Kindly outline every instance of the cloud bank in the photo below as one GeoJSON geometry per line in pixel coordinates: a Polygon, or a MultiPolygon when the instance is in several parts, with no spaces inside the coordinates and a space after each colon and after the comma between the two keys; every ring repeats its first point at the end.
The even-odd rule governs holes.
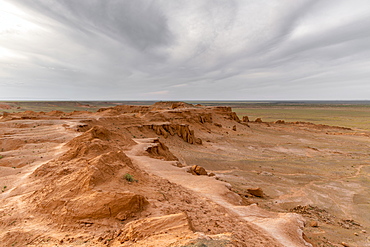
{"type": "Polygon", "coordinates": [[[0,3],[0,99],[132,100],[147,99],[176,100],[196,99],[223,100],[291,100],[296,99],[359,100],[370,99],[370,6],[367,0],[258,0],[171,0],[64,0],[56,1],[34,0],[7,0],[0,3]]]}

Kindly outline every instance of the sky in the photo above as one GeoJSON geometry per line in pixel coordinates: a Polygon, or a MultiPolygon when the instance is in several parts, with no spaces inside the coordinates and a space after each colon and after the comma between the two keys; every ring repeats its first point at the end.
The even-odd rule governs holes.
{"type": "Polygon", "coordinates": [[[144,0],[0,0],[0,100],[370,100],[370,0],[144,0]]]}

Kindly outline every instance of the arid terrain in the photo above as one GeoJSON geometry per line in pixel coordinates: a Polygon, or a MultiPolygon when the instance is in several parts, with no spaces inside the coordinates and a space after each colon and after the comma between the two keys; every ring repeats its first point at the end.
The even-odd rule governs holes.
{"type": "MultiPolygon", "coordinates": [[[[152,105],[118,105],[93,111],[23,111],[21,106],[2,104],[3,110],[19,107],[15,113],[3,113],[0,119],[0,246],[193,246],[298,246],[370,246],[370,131],[364,129],[332,126],[302,121],[288,121],[281,118],[266,122],[245,117],[248,113],[238,116],[230,107],[195,105],[179,102],[159,102],[152,105]]],[[[94,108],[84,104],[78,106],[87,109],[94,108]]]]}

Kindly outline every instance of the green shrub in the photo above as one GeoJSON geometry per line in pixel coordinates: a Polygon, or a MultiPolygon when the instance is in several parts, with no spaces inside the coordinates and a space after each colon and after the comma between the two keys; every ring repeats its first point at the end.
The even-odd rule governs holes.
{"type": "Polygon", "coordinates": [[[138,180],[135,180],[133,176],[133,175],[126,173],[128,174],[125,174],[124,178],[129,182],[134,182],[134,181],[138,182],[138,180]]]}

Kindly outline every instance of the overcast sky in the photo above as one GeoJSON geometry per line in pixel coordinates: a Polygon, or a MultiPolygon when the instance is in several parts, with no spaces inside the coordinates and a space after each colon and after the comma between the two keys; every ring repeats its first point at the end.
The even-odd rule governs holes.
{"type": "Polygon", "coordinates": [[[91,100],[203,100],[370,100],[370,0],[152,0],[0,0],[0,99],[91,100]]]}

